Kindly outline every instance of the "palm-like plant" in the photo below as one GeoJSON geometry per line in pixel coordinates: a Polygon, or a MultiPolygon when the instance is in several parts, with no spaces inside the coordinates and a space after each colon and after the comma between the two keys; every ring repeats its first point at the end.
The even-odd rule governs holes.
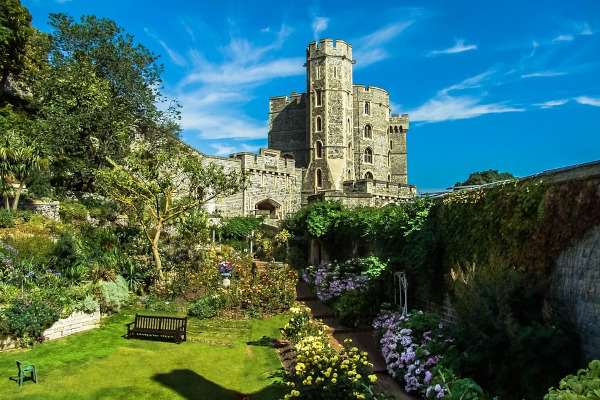
{"type": "Polygon", "coordinates": [[[11,171],[14,176],[19,182],[19,186],[16,191],[12,206],[13,212],[17,209],[21,193],[32,171],[37,170],[44,170],[50,167],[51,158],[47,152],[40,146],[35,143],[31,144],[22,146],[14,151],[14,161],[12,165],[11,171]]]}
{"type": "Polygon", "coordinates": [[[7,179],[10,173],[12,162],[14,159],[15,153],[11,146],[8,138],[6,137],[0,144],[0,194],[5,200],[5,208],[9,209],[8,198],[10,195],[12,190],[12,186],[8,183],[7,179]]]}

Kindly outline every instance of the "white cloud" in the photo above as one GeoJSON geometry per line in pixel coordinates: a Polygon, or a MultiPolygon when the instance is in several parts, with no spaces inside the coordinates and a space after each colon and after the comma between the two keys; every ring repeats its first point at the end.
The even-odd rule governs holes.
{"type": "Polygon", "coordinates": [[[566,34],[562,34],[564,35],[560,35],[553,39],[553,42],[564,41],[570,41],[574,40],[574,37],[572,35],[566,34]]]}
{"type": "Polygon", "coordinates": [[[511,107],[503,103],[480,104],[480,99],[468,96],[453,97],[448,95],[442,95],[434,98],[416,109],[408,112],[411,117],[411,121],[434,122],[474,118],[481,115],[499,113],[526,111],[524,109],[511,107]]]}
{"type": "Polygon", "coordinates": [[[468,78],[457,84],[451,86],[447,88],[441,90],[438,94],[443,95],[453,90],[460,90],[476,88],[481,87],[483,82],[490,76],[496,73],[499,69],[494,68],[489,70],[470,78],[468,78]]]}
{"type": "Polygon", "coordinates": [[[570,99],[560,99],[562,100],[558,100],[546,101],[548,102],[534,104],[534,106],[537,106],[543,109],[545,109],[563,105],[567,103],[570,99]]]}
{"type": "Polygon", "coordinates": [[[566,72],[548,70],[546,71],[542,71],[526,74],[521,75],[521,78],[543,77],[551,77],[558,76],[567,75],[567,72],[566,72]]]}
{"type": "Polygon", "coordinates": [[[144,31],[153,38],[158,41],[158,42],[165,50],[173,62],[175,64],[179,66],[186,66],[187,64],[185,58],[175,51],[170,48],[164,41],[160,39],[153,33],[147,28],[144,28],[144,31]]]}
{"type": "Polygon", "coordinates": [[[232,146],[225,146],[220,143],[211,143],[213,144],[209,145],[217,151],[213,153],[215,155],[224,157],[236,152],[236,147],[232,146]]]}
{"type": "Polygon", "coordinates": [[[577,102],[581,104],[594,106],[599,107],[600,107],[600,97],[595,98],[587,96],[581,96],[574,99],[577,102]]]}
{"type": "Polygon", "coordinates": [[[389,58],[390,54],[383,46],[398,36],[404,30],[414,23],[414,20],[395,23],[384,27],[380,29],[354,41],[356,43],[353,56],[358,61],[354,68],[356,70],[385,59],[389,58]]]}
{"type": "Polygon", "coordinates": [[[325,17],[315,17],[313,20],[312,25],[314,40],[319,40],[319,37],[320,33],[327,29],[328,25],[329,19],[325,17]]]}
{"type": "Polygon", "coordinates": [[[447,49],[441,50],[434,50],[429,53],[429,57],[430,56],[441,54],[454,54],[477,49],[477,45],[465,45],[465,39],[457,39],[454,46],[447,49]]]}

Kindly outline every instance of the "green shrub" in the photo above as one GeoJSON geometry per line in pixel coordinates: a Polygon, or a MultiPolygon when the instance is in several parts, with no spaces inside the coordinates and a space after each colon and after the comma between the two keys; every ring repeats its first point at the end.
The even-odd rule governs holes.
{"type": "Polygon", "coordinates": [[[220,310],[225,306],[225,299],[221,295],[215,294],[213,295],[208,295],[199,299],[192,304],[189,310],[189,314],[195,316],[202,318],[211,318],[217,315],[220,310]]]}
{"type": "Polygon", "coordinates": [[[99,309],[99,303],[98,301],[93,295],[89,294],[84,298],[78,306],[78,310],[88,313],[92,313],[99,309]]]}
{"type": "Polygon", "coordinates": [[[33,344],[36,340],[41,341],[43,328],[59,319],[61,310],[51,303],[34,298],[16,298],[3,313],[2,329],[4,333],[15,336],[20,340],[22,344],[33,344]]]}
{"type": "Polygon", "coordinates": [[[84,204],[76,200],[66,200],[61,202],[60,207],[59,214],[62,221],[66,223],[77,224],[87,223],[87,219],[88,211],[84,204]]]}
{"type": "Polygon", "coordinates": [[[145,301],[146,308],[157,311],[174,312],[176,311],[176,305],[174,302],[165,300],[155,296],[149,296],[145,301]]]}
{"type": "Polygon", "coordinates": [[[14,226],[14,215],[12,211],[11,210],[7,210],[3,208],[0,208],[0,228],[9,228],[14,226]]]}
{"type": "Polygon", "coordinates": [[[544,400],[581,400],[600,399],[600,360],[592,360],[589,364],[587,369],[580,369],[575,376],[571,374],[560,380],[559,389],[552,387],[544,397],[544,400]]]}
{"type": "Polygon", "coordinates": [[[127,284],[121,276],[117,276],[116,281],[104,281],[99,283],[101,290],[100,309],[102,313],[115,313],[119,311],[121,307],[127,304],[129,296],[127,284]]]}
{"type": "Polygon", "coordinates": [[[334,304],[334,310],[341,323],[347,326],[352,327],[366,326],[370,325],[373,320],[376,316],[378,311],[378,303],[372,299],[376,296],[371,291],[365,290],[361,291],[357,290],[351,290],[343,293],[339,299],[334,304]]]}

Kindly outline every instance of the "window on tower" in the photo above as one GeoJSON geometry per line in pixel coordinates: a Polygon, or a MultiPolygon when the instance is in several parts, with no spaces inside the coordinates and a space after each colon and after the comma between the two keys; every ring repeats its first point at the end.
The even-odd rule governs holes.
{"type": "Polygon", "coordinates": [[[364,162],[367,163],[371,164],[373,161],[373,154],[371,149],[370,148],[366,148],[364,152],[364,162]]]}
{"type": "Polygon", "coordinates": [[[315,102],[316,106],[321,106],[322,104],[322,91],[320,90],[316,90],[315,93],[315,102]]]}
{"type": "Polygon", "coordinates": [[[366,115],[370,115],[370,102],[365,102],[364,107],[364,114],[366,115]]]}
{"type": "Polygon", "coordinates": [[[369,171],[367,172],[366,172],[364,177],[365,177],[366,180],[373,180],[373,174],[369,171]]]}
{"type": "Polygon", "coordinates": [[[321,169],[317,169],[316,172],[316,184],[317,188],[322,188],[323,181],[322,177],[322,173],[321,169]]]}
{"type": "Polygon", "coordinates": [[[316,143],[315,150],[315,157],[318,158],[322,158],[323,154],[323,146],[321,141],[317,141],[316,143]]]}
{"type": "Polygon", "coordinates": [[[317,117],[316,120],[316,131],[320,132],[322,129],[322,122],[320,117],[317,117]]]}
{"type": "Polygon", "coordinates": [[[364,138],[369,139],[373,138],[372,137],[372,129],[370,125],[365,125],[364,130],[364,138]]]}

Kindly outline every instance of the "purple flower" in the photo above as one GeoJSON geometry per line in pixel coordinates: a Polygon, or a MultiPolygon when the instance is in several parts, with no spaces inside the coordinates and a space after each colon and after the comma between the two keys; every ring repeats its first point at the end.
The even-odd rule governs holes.
{"type": "Polygon", "coordinates": [[[48,269],[44,272],[47,274],[48,274],[52,273],[52,270],[50,269],[48,269]]]}
{"type": "Polygon", "coordinates": [[[61,277],[61,273],[59,272],[58,272],[54,274],[56,275],[54,276],[61,277]]]}
{"type": "Polygon", "coordinates": [[[433,375],[432,374],[430,371],[426,371],[424,381],[423,379],[424,384],[428,384],[430,381],[433,375]]]}

